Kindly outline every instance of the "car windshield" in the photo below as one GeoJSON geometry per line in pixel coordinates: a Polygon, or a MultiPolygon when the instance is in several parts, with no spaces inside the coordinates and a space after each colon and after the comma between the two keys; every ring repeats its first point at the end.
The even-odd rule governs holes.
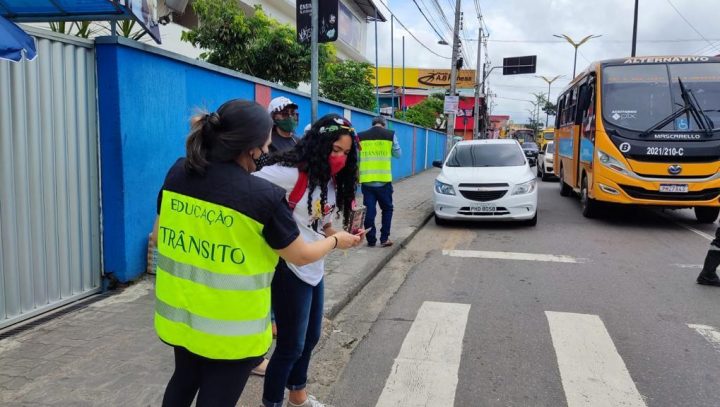
{"type": "MultiPolygon", "coordinates": [[[[720,124],[720,63],[694,63],[690,64],[664,64],[609,66],[603,69],[603,119],[611,124],[633,130],[644,131],[684,106],[678,78],[682,79],[684,85],[696,98],[701,109],[703,109],[713,122],[720,124]]],[[[701,129],[690,115],[684,114],[660,130],[671,131],[689,131],[701,129]]]]}
{"type": "Polygon", "coordinates": [[[531,142],[529,143],[523,143],[522,146],[523,149],[538,149],[538,147],[536,143],[531,142]]]}
{"type": "Polygon", "coordinates": [[[554,143],[549,143],[547,146],[547,153],[552,154],[554,153],[554,143]]]}
{"type": "Polygon", "coordinates": [[[511,144],[472,144],[470,145],[457,145],[451,154],[446,165],[449,167],[496,167],[519,166],[525,165],[525,157],[517,145],[511,144]]]}

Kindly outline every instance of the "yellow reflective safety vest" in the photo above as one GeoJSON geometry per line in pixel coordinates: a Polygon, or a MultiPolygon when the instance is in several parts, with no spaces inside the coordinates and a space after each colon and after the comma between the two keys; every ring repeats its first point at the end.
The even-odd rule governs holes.
{"type": "Polygon", "coordinates": [[[392,167],[391,163],[394,132],[383,128],[375,127],[358,134],[360,141],[360,161],[359,165],[360,179],[360,183],[375,182],[392,182],[392,167]]]}
{"type": "Polygon", "coordinates": [[[155,327],[160,338],[166,343],[184,347],[193,353],[207,358],[234,360],[260,356],[267,352],[272,340],[270,310],[270,287],[278,257],[262,236],[263,224],[233,209],[163,189],[157,238],[158,252],[156,287],[155,327]]]}

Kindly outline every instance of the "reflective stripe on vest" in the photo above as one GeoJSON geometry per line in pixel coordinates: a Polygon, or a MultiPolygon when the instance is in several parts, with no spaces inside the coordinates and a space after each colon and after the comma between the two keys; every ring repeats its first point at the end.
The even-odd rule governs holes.
{"type": "Polygon", "coordinates": [[[251,218],[233,209],[169,191],[163,190],[158,232],[158,260],[156,282],[155,327],[160,338],[167,343],[184,347],[195,354],[209,358],[234,360],[263,355],[269,348],[272,338],[270,323],[270,286],[278,257],[265,241],[262,234],[263,225],[251,218]]]}
{"type": "Polygon", "coordinates": [[[391,162],[392,156],[392,140],[385,140],[377,139],[375,140],[361,140],[360,160],[359,167],[361,183],[372,182],[392,182],[391,162]]]}

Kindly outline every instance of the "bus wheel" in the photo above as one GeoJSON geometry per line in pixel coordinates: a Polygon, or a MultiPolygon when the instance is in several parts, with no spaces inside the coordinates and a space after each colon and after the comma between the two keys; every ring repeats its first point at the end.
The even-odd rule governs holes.
{"type": "Polygon", "coordinates": [[[720,207],[694,207],[694,210],[697,221],[701,223],[714,223],[720,213],[720,207]]]}
{"type": "Polygon", "coordinates": [[[565,183],[564,178],[564,168],[561,167],[559,176],[560,190],[560,195],[566,197],[571,195],[572,189],[565,183]]]}
{"type": "Polygon", "coordinates": [[[599,203],[593,199],[589,197],[588,185],[586,176],[583,176],[581,185],[580,196],[581,203],[583,216],[589,218],[593,218],[597,217],[599,211],[598,210],[599,203]]]}

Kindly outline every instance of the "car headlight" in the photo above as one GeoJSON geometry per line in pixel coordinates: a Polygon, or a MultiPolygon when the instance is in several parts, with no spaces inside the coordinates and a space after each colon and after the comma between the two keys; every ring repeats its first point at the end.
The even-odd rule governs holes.
{"type": "Polygon", "coordinates": [[[627,173],[627,169],[623,163],[604,152],[600,150],[597,150],[597,155],[599,160],[602,165],[609,168],[621,173],[627,173]]]}
{"type": "Polygon", "coordinates": [[[449,195],[456,195],[454,189],[452,185],[441,182],[437,180],[435,182],[435,191],[440,194],[449,195]]]}
{"type": "Polygon", "coordinates": [[[551,155],[546,155],[546,162],[551,163],[553,163],[554,159],[555,158],[551,155]]]}
{"type": "Polygon", "coordinates": [[[519,195],[532,193],[535,189],[536,185],[536,180],[534,179],[527,182],[522,183],[515,186],[511,195],[519,195]]]}

